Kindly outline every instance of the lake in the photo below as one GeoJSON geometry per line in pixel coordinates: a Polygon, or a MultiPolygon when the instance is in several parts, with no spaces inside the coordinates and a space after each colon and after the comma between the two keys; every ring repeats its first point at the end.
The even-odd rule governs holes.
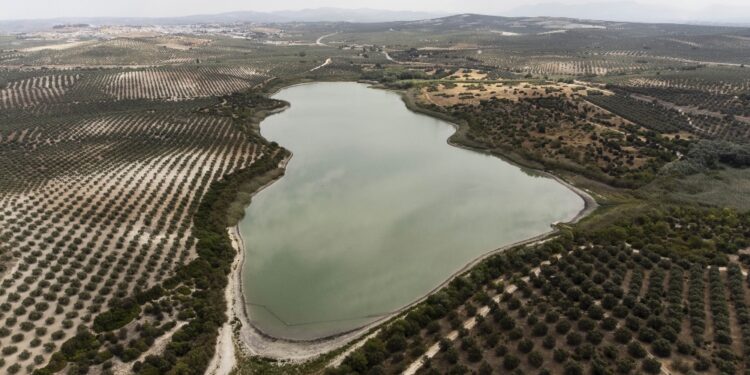
{"type": "Polygon", "coordinates": [[[539,175],[492,156],[450,146],[446,140],[454,131],[452,124],[409,111],[398,94],[355,83],[317,83],[287,87],[273,97],[290,102],[292,107],[261,122],[261,134],[270,141],[275,141],[293,153],[285,176],[255,196],[239,226],[246,248],[241,280],[251,322],[265,334],[286,339],[311,340],[339,333],[365,325],[420,298],[476,258],[492,250],[550,231],[552,223],[573,219],[584,207],[583,199],[556,180],[539,175]]]}

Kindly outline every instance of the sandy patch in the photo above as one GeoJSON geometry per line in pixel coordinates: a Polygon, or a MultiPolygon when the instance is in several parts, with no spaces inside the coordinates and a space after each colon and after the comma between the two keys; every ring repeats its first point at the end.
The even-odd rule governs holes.
{"type": "Polygon", "coordinates": [[[505,31],[497,30],[491,30],[492,33],[499,34],[502,36],[516,36],[521,35],[518,33],[505,31]]]}
{"type": "Polygon", "coordinates": [[[538,33],[537,35],[547,35],[554,34],[565,33],[568,31],[566,30],[561,29],[559,30],[554,30],[543,32],[538,33]]]}
{"type": "Polygon", "coordinates": [[[39,46],[23,49],[20,51],[27,52],[36,52],[44,50],[63,50],[85,45],[93,42],[85,41],[75,41],[71,42],[59,44],[55,44],[39,46]]]}
{"type": "Polygon", "coordinates": [[[332,59],[331,58],[327,58],[324,63],[321,64],[311,69],[310,68],[310,72],[320,69],[332,63],[332,59]]]}

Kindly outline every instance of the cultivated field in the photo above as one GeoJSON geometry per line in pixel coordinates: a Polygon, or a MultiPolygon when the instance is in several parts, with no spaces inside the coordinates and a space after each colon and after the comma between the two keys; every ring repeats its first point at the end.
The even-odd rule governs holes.
{"type": "MultiPolygon", "coordinates": [[[[489,258],[402,316],[383,324],[343,353],[333,352],[306,363],[280,363],[242,354],[236,363],[239,373],[477,373],[481,374],[744,373],[750,369],[750,318],[748,314],[748,168],[750,158],[750,29],[712,26],[649,25],[550,18],[510,18],[462,15],[418,22],[194,25],[179,28],[97,27],[0,36],[0,373],[14,374],[159,373],[202,374],[215,353],[219,327],[226,323],[224,294],[235,253],[227,233],[254,191],[281,175],[289,153],[259,136],[256,122],[285,104],[267,98],[278,87],[313,80],[364,80],[402,93],[409,108],[459,124],[453,144],[484,151],[560,176],[595,197],[602,208],[580,225],[559,227],[554,238],[489,258]]],[[[253,352],[246,343],[234,337],[240,353],[253,352]]],[[[231,321],[230,336],[243,322],[231,321]]]]}

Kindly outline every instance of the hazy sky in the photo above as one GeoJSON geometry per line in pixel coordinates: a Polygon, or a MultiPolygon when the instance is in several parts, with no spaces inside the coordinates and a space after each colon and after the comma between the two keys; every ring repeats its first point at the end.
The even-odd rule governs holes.
{"type": "MultiPolygon", "coordinates": [[[[520,5],[551,2],[569,4],[622,2],[622,0],[528,0],[524,1],[510,0],[380,0],[368,2],[361,2],[350,0],[259,0],[252,1],[231,0],[0,0],[0,19],[21,19],[67,17],[110,16],[177,16],[218,13],[243,10],[264,11],[327,7],[356,8],[366,7],[377,9],[400,10],[433,11],[457,13],[467,12],[499,15],[520,5]]],[[[641,3],[660,6],[698,14],[715,6],[746,6],[749,0],[634,0],[641,3]]]]}

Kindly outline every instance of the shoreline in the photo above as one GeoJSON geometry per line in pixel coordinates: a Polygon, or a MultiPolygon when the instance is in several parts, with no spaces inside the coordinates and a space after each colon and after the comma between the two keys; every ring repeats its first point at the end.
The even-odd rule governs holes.
{"type": "MultiPolygon", "coordinates": [[[[231,367],[227,366],[220,352],[228,347],[227,342],[232,342],[232,352],[236,345],[243,356],[257,356],[285,362],[301,363],[352,344],[352,348],[336,356],[332,362],[343,360],[343,356],[356,346],[363,344],[366,338],[378,331],[381,324],[408,311],[444,287],[453,280],[493,255],[521,246],[529,246],[546,241],[556,235],[559,231],[558,224],[575,224],[599,207],[594,198],[587,192],[571,184],[550,172],[526,167],[488,151],[469,147],[456,142],[452,139],[460,130],[459,124],[418,111],[413,110],[409,104],[405,103],[407,108],[413,112],[441,120],[453,126],[456,132],[445,140],[450,146],[490,155],[520,168],[530,170],[555,180],[571,190],[583,200],[584,206],[576,215],[564,222],[552,223],[549,231],[489,251],[471,260],[435,287],[410,303],[363,326],[347,331],[311,340],[297,340],[274,337],[263,332],[253,324],[247,310],[244,295],[242,291],[242,271],[246,257],[244,252],[245,244],[238,224],[227,229],[237,254],[233,263],[226,292],[228,321],[220,330],[216,353],[207,372],[212,375],[227,375],[235,366],[236,358],[231,358],[231,367]],[[239,328],[231,326],[239,321],[239,328]],[[221,362],[218,367],[213,364],[221,362]]],[[[282,174],[255,191],[252,195],[257,194],[284,176],[282,174]]],[[[279,168],[285,169],[291,157],[291,152],[289,157],[280,163],[279,168]]],[[[291,85],[277,88],[274,93],[289,87],[308,83],[296,83],[291,85]]],[[[286,106],[272,113],[284,112],[290,106],[286,106]]]]}

